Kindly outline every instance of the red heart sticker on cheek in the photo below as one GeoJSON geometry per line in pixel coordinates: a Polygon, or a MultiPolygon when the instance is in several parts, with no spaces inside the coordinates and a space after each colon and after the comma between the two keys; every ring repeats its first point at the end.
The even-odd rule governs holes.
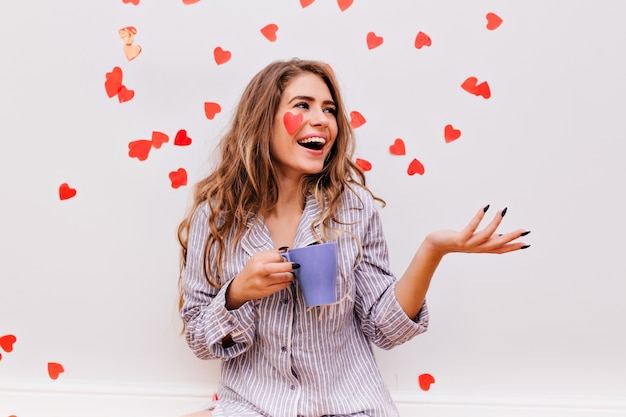
{"type": "Polygon", "coordinates": [[[416,174],[422,175],[425,173],[425,169],[423,165],[419,160],[415,159],[413,159],[409,165],[408,169],[407,170],[408,175],[412,176],[416,174]]]}
{"type": "Polygon", "coordinates": [[[187,134],[186,130],[182,129],[177,132],[177,133],[175,137],[174,144],[174,145],[181,146],[187,146],[191,144],[192,143],[192,139],[187,136],[187,134]]]}
{"type": "Polygon", "coordinates": [[[10,334],[0,337],[0,348],[6,352],[8,353],[12,352],[14,343],[18,340],[17,339],[14,335],[10,334]]]}
{"type": "Polygon", "coordinates": [[[427,391],[431,388],[430,387],[435,381],[434,377],[429,374],[425,373],[420,375],[419,374],[418,381],[419,385],[422,390],[427,391]]]}
{"type": "Polygon", "coordinates": [[[77,193],[76,189],[70,187],[67,183],[64,183],[60,185],[59,190],[59,196],[60,200],[66,200],[75,197],[77,193]]]}
{"type": "Polygon", "coordinates": [[[366,160],[358,158],[356,158],[355,162],[357,166],[359,166],[360,169],[365,172],[370,171],[372,168],[372,166],[370,162],[366,160]]]}
{"type": "Polygon", "coordinates": [[[174,171],[169,173],[169,177],[171,182],[171,187],[175,189],[179,188],[179,187],[187,185],[187,173],[185,169],[184,168],[180,168],[176,171],[174,171]]]}
{"type": "Polygon", "coordinates": [[[283,121],[286,129],[289,134],[292,135],[299,129],[302,124],[303,119],[303,115],[302,113],[295,115],[289,111],[284,114],[283,121]]]}
{"type": "Polygon", "coordinates": [[[48,373],[51,379],[55,380],[58,379],[59,375],[64,372],[64,368],[62,364],[53,362],[49,362],[48,365],[48,373]]]}
{"type": "Polygon", "coordinates": [[[143,161],[147,159],[150,151],[152,147],[152,140],[141,139],[140,140],[132,141],[128,143],[129,152],[128,153],[129,157],[133,158],[137,158],[139,161],[143,161]]]}

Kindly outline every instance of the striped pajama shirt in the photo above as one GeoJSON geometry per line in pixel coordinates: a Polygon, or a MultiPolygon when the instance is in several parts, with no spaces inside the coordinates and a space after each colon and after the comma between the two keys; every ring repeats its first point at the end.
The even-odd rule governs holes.
{"type": "MultiPolygon", "coordinates": [[[[334,227],[350,232],[338,235],[338,261],[337,304],[307,308],[297,283],[268,297],[247,302],[237,310],[225,309],[225,293],[231,280],[241,271],[253,253],[274,248],[269,232],[263,222],[250,222],[246,233],[224,266],[222,280],[226,283],[220,290],[210,286],[203,275],[203,249],[207,233],[208,204],[201,205],[194,214],[189,234],[187,264],[183,277],[184,304],[180,314],[186,324],[186,341],[199,359],[221,359],[221,375],[217,400],[213,413],[215,417],[271,416],[276,417],[364,416],[381,417],[398,416],[398,412],[383,381],[375,361],[372,344],[384,349],[390,349],[425,331],[428,326],[428,310],[425,303],[415,319],[408,318],[395,298],[394,290],[396,279],[389,269],[389,260],[380,218],[373,197],[359,185],[353,185],[354,190],[346,189],[342,195],[337,218],[342,224],[332,223],[334,227]],[[235,343],[226,347],[221,342],[229,333],[235,343]]],[[[321,210],[315,198],[308,196],[293,247],[299,247],[317,243],[310,227],[321,210]]]]}

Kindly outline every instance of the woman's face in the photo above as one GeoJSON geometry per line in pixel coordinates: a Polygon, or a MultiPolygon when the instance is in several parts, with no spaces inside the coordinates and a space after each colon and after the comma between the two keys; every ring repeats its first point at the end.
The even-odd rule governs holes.
{"type": "Polygon", "coordinates": [[[292,79],[287,85],[284,91],[275,117],[273,135],[270,141],[270,154],[279,178],[297,180],[303,175],[320,173],[324,166],[324,162],[334,143],[338,132],[336,117],[336,105],[326,84],[319,76],[311,73],[305,73],[292,79]]]}

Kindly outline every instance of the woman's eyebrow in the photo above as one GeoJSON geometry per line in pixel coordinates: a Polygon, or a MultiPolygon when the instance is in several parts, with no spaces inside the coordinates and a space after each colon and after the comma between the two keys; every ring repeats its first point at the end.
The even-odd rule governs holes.
{"type": "MultiPolygon", "coordinates": [[[[299,95],[298,96],[294,96],[291,100],[289,100],[288,104],[298,100],[310,102],[314,102],[315,98],[309,96],[299,95]]],[[[336,106],[336,103],[332,100],[324,100],[321,104],[327,105],[331,105],[336,106]]]]}

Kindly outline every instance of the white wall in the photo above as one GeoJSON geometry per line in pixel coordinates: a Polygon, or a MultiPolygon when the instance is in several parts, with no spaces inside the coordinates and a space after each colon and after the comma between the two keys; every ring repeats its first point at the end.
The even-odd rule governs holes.
{"type": "Polygon", "coordinates": [[[269,61],[297,56],[328,61],[339,77],[349,109],[361,112],[368,122],[357,129],[358,157],[372,162],[368,183],[389,204],[382,211],[394,269],[400,275],[425,233],[440,228],[460,228],[481,206],[510,207],[502,229],[530,228],[530,249],[506,256],[450,255],[441,266],[430,290],[431,331],[390,352],[378,352],[381,369],[404,415],[454,416],[489,415],[585,416],[626,415],[625,267],[622,252],[626,223],[623,197],[626,66],[622,58],[626,37],[623,26],[626,4],[617,0],[597,2],[395,1],[357,0],[343,12],[334,0],[318,0],[304,9],[298,0],[255,2],[200,1],[189,6],[177,1],[142,1],[137,5],[114,1],[5,2],[0,8],[2,148],[0,152],[0,337],[13,334],[17,339],[11,352],[0,349],[0,415],[31,416],[175,416],[201,407],[213,392],[218,378],[218,363],[198,361],[185,346],[176,312],[178,253],[175,230],[187,207],[192,183],[207,173],[207,161],[246,82],[269,61]],[[128,157],[128,142],[150,137],[153,131],[165,132],[171,140],[142,161],[128,157]],[[105,74],[117,66],[124,70],[123,82],[136,96],[124,104],[104,93],[105,74]],[[118,30],[129,25],[138,29],[133,42],[143,50],[133,61],[126,60],[118,30]],[[470,95],[459,86],[471,75],[490,84],[490,99],[470,95]],[[189,174],[189,186],[172,189],[167,174],[183,166],[189,174]],[[218,46],[232,52],[231,61],[217,66],[212,51],[218,46]],[[447,123],[463,131],[459,139],[447,144],[442,134],[447,123]],[[410,176],[405,172],[413,157],[425,164],[425,174],[410,176]],[[430,372],[437,380],[427,392],[420,389],[416,377],[430,372]],[[210,121],[204,114],[204,102],[218,102],[223,110],[210,121]],[[406,141],[406,156],[390,155],[389,148],[397,137],[406,141]],[[174,146],[174,135],[184,128],[193,141],[189,147],[174,146]],[[61,201],[57,191],[63,182],[78,190],[76,197],[61,201]],[[271,43],[259,30],[270,22],[278,25],[277,40],[271,43]],[[48,376],[47,362],[60,362],[66,370],[54,381],[48,376]],[[491,11],[504,19],[500,28],[487,30],[485,16],[491,11]],[[369,51],[365,39],[369,31],[385,38],[382,45],[369,51]],[[432,38],[432,46],[415,49],[414,40],[420,30],[432,38]]]}

